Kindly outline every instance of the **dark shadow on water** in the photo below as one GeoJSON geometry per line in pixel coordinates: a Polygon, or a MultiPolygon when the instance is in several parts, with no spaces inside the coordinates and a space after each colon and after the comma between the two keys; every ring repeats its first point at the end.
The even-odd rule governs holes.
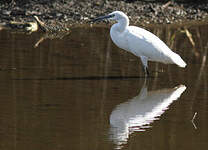
{"type": "MultiPolygon", "coordinates": [[[[49,78],[16,78],[12,80],[124,80],[135,79],[139,79],[144,78],[145,80],[145,76],[88,76],[84,77],[65,77],[49,78]]],[[[149,76],[148,78],[154,78],[153,76],[149,76]]]]}
{"type": "Polygon", "coordinates": [[[145,76],[139,59],[131,54],[120,49],[113,44],[109,35],[109,28],[99,27],[84,27],[74,28],[70,34],[63,37],[57,38],[46,35],[42,36],[39,32],[28,35],[17,33],[11,33],[4,31],[0,31],[0,103],[0,123],[1,127],[0,132],[0,142],[4,149],[12,149],[23,150],[28,148],[49,150],[54,149],[71,149],[75,150],[84,149],[101,149],[106,150],[119,148],[127,150],[134,149],[157,149],[166,150],[168,147],[172,149],[187,149],[191,150],[207,148],[207,123],[208,125],[207,84],[208,74],[207,70],[208,60],[207,50],[208,24],[203,25],[192,25],[185,27],[185,25],[176,26],[176,25],[161,26],[156,28],[155,25],[148,29],[154,33],[164,41],[170,48],[178,53],[188,63],[187,67],[183,69],[173,65],[167,65],[154,62],[149,62],[149,68],[151,72],[147,82],[147,86],[142,87],[145,80],[145,76]],[[184,89],[179,85],[184,85],[188,88],[179,99],[179,101],[173,101],[172,97],[177,90],[184,89]],[[154,110],[158,110],[159,114],[154,110]]]}

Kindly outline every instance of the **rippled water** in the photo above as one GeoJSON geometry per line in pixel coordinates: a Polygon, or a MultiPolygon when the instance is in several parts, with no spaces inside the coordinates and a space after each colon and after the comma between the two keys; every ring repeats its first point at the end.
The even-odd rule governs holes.
{"type": "Polygon", "coordinates": [[[174,25],[154,27],[145,27],[157,35],[164,41],[186,61],[188,65],[184,70],[174,65],[165,65],[158,63],[150,63],[149,66],[152,77],[145,81],[140,60],[135,56],[116,47],[112,42],[109,35],[109,27],[81,27],[73,28],[69,34],[58,38],[52,37],[38,33],[27,35],[20,33],[14,33],[4,30],[0,32],[0,130],[0,149],[42,149],[46,150],[69,149],[77,150],[106,149],[165,149],[187,149],[191,150],[208,148],[208,133],[207,129],[208,123],[208,77],[207,72],[208,24],[189,24],[185,25],[174,25]]]}

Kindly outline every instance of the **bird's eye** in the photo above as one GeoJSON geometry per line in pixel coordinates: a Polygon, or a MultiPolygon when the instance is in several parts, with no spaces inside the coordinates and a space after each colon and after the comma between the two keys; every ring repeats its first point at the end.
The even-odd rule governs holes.
{"type": "Polygon", "coordinates": [[[111,16],[110,14],[111,18],[116,16],[114,15],[116,14],[111,14],[111,16]]]}

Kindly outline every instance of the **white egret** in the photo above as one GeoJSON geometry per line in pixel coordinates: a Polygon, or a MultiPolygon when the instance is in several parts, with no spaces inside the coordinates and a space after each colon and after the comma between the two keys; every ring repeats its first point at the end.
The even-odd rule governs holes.
{"type": "Polygon", "coordinates": [[[144,68],[145,74],[145,75],[149,75],[148,66],[148,61],[152,61],[161,62],[167,64],[175,64],[179,66],[185,68],[186,64],[179,55],[175,53],[161,40],[155,35],[152,33],[142,28],[134,26],[129,26],[129,20],[127,16],[127,15],[120,11],[114,11],[106,16],[102,16],[92,20],[93,22],[105,19],[110,19],[115,20],[118,22],[112,26],[110,30],[110,35],[113,42],[120,48],[130,52],[139,57],[140,57],[144,68]]]}
{"type": "Polygon", "coordinates": [[[147,86],[145,81],[141,89],[139,94],[135,97],[127,101],[116,106],[113,110],[110,116],[110,124],[112,128],[110,130],[110,139],[112,139],[115,143],[119,147],[126,143],[127,143],[129,136],[134,132],[140,131],[144,131],[145,129],[150,127],[152,123],[156,120],[159,120],[161,115],[165,112],[174,101],[180,98],[181,94],[186,90],[186,86],[184,85],[180,85],[173,88],[156,90],[152,91],[147,91],[148,87],[147,86]]]}

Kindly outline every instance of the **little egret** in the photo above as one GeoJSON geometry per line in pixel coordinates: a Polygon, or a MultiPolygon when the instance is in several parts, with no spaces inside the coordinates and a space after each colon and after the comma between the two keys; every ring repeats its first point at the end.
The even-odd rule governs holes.
{"type": "Polygon", "coordinates": [[[175,53],[161,40],[155,35],[152,33],[142,28],[134,26],[129,26],[129,20],[127,16],[127,15],[120,11],[114,11],[106,16],[102,16],[94,19],[91,21],[93,22],[105,19],[110,19],[115,20],[118,22],[112,26],[110,30],[110,35],[113,42],[120,48],[130,52],[139,57],[140,57],[141,60],[144,68],[145,74],[147,77],[149,75],[148,66],[148,61],[152,61],[161,62],[167,64],[175,64],[179,66],[185,68],[186,64],[179,55],[175,53]]]}

